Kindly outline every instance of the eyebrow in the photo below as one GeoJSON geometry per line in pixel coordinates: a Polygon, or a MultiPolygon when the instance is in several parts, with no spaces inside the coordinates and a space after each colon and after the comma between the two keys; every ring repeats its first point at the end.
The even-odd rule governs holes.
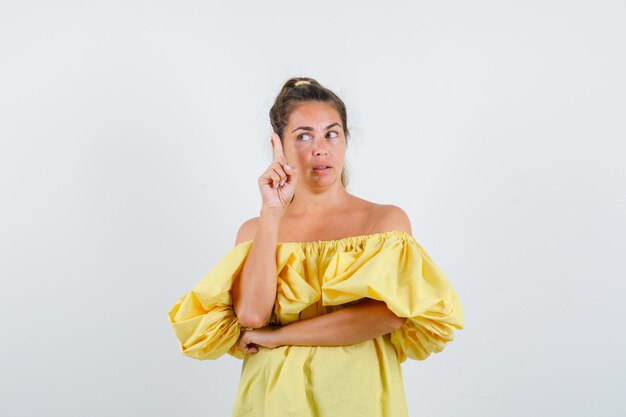
{"type": "MultiPolygon", "coordinates": [[[[316,129],[313,128],[308,126],[300,126],[293,130],[292,133],[299,129],[308,131],[312,131],[316,129]]],[[[327,130],[336,125],[340,127],[342,126],[340,124],[335,122],[329,125],[324,129],[327,130]]]]}

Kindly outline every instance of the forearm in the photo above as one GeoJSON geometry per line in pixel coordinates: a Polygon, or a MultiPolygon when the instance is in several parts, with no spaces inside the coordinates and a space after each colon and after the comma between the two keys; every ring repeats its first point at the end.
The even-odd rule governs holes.
{"type": "Polygon", "coordinates": [[[281,215],[262,211],[259,221],[259,225],[240,275],[235,281],[232,288],[233,306],[235,314],[242,325],[248,327],[261,327],[270,319],[275,300],[277,287],[276,250],[278,239],[278,233],[281,215]]]}
{"type": "Polygon", "coordinates": [[[402,326],[406,319],[397,316],[387,308],[384,302],[371,299],[366,299],[354,305],[320,316],[295,322],[281,327],[273,332],[277,345],[326,346],[340,346],[363,342],[388,333],[402,326]]]}

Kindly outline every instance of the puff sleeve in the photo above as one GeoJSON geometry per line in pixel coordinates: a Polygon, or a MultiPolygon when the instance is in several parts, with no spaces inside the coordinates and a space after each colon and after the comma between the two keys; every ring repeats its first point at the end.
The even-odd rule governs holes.
{"type": "Polygon", "coordinates": [[[252,242],[245,242],[233,248],[188,292],[180,297],[169,310],[168,319],[178,340],[182,354],[199,360],[214,359],[226,353],[238,359],[243,359],[243,353],[237,348],[236,343],[239,337],[241,328],[232,308],[232,299],[230,291],[234,281],[242,269],[252,242]]]}
{"type": "MultiPolygon", "coordinates": [[[[433,352],[441,352],[447,343],[454,340],[454,331],[463,329],[464,321],[464,313],[455,292],[447,278],[423,248],[408,234],[396,234],[402,238],[390,238],[382,242],[370,241],[358,258],[349,261],[349,266],[327,271],[322,290],[323,301],[325,305],[339,305],[367,297],[385,302],[388,308],[398,316],[407,318],[405,324],[390,334],[390,339],[396,349],[400,363],[409,358],[423,361],[433,352]]],[[[346,264],[345,260],[338,258],[335,265],[346,264]]]]}

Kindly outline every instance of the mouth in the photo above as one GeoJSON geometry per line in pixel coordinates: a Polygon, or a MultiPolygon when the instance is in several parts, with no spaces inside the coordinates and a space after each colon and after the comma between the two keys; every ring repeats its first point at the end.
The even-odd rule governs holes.
{"type": "Polygon", "coordinates": [[[312,170],[317,174],[323,174],[329,172],[329,171],[332,167],[331,166],[323,165],[317,165],[319,166],[314,166],[312,170]]]}

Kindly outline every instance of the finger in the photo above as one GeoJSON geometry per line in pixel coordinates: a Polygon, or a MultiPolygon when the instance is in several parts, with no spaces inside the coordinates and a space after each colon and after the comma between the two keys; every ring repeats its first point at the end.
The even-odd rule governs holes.
{"type": "Polygon", "coordinates": [[[296,179],[296,169],[287,164],[285,167],[285,172],[287,173],[287,177],[286,182],[289,182],[291,185],[296,179]]]}
{"type": "Polygon", "coordinates": [[[280,156],[284,157],[282,144],[280,139],[278,135],[274,132],[271,137],[271,141],[273,148],[273,161],[277,161],[280,156]]]}
{"type": "Polygon", "coordinates": [[[272,144],[273,148],[273,162],[280,162],[281,166],[285,168],[289,175],[293,174],[294,170],[287,162],[285,158],[282,146],[282,143],[279,136],[274,132],[271,139],[272,144]]]}
{"type": "Polygon", "coordinates": [[[280,181],[281,179],[279,174],[270,166],[261,176],[259,179],[259,184],[264,185],[266,184],[271,186],[272,188],[276,188],[276,186],[280,181]]]}
{"type": "Polygon", "coordinates": [[[274,164],[272,167],[273,171],[279,176],[279,180],[282,182],[287,179],[288,175],[280,164],[274,164]]]}
{"type": "Polygon", "coordinates": [[[278,160],[274,162],[273,166],[276,171],[280,175],[284,182],[289,176],[294,175],[295,171],[286,161],[284,156],[279,156],[278,160]]]}
{"type": "Polygon", "coordinates": [[[269,174],[270,177],[272,181],[272,188],[277,188],[277,187],[281,180],[280,175],[278,175],[273,169],[269,174]]]}

